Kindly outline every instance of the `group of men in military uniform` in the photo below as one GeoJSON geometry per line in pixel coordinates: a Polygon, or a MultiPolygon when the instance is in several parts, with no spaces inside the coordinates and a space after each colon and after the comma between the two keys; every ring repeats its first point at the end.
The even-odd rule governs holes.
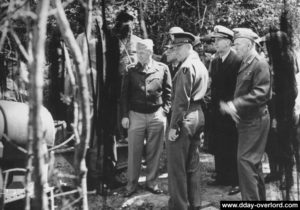
{"type": "Polygon", "coordinates": [[[169,129],[166,142],[167,154],[170,199],[169,208],[174,209],[200,208],[201,203],[200,196],[200,158],[199,154],[200,134],[203,129],[204,123],[204,117],[201,105],[201,100],[206,93],[209,79],[208,72],[198,55],[193,49],[193,44],[195,40],[195,36],[182,30],[176,33],[172,33],[172,39],[167,46],[166,61],[176,61],[177,65],[176,70],[172,80],[168,66],[152,59],[153,49],[153,44],[152,40],[148,39],[141,40],[137,42],[137,63],[128,66],[124,79],[121,97],[122,117],[122,126],[128,130],[128,182],[124,196],[128,197],[132,195],[137,191],[139,175],[143,153],[144,143],[145,141],[146,179],[145,189],[153,193],[158,194],[162,192],[154,181],[158,174],[159,160],[165,138],[167,115],[172,108],[169,129]]]}
{"type": "Polygon", "coordinates": [[[208,117],[210,117],[210,132],[210,149],[215,158],[215,180],[207,184],[212,185],[231,185],[232,188],[228,194],[233,194],[238,191],[238,180],[236,159],[237,151],[237,146],[238,136],[236,126],[234,120],[228,115],[221,114],[220,105],[220,101],[229,101],[233,99],[236,83],[237,74],[241,63],[241,58],[238,57],[235,51],[231,48],[234,34],[233,31],[222,26],[216,26],[213,35],[215,39],[215,47],[217,52],[210,65],[211,85],[211,99],[208,117]]]}
{"type": "Polygon", "coordinates": [[[215,28],[216,46],[219,51],[219,55],[212,62],[211,68],[212,82],[211,86],[212,90],[213,117],[212,121],[213,129],[213,141],[215,141],[215,154],[217,178],[215,182],[223,184],[229,182],[233,185],[239,184],[239,189],[233,188],[230,193],[234,193],[240,190],[243,200],[265,200],[266,196],[261,162],[266,145],[270,122],[267,104],[271,95],[271,79],[270,70],[267,61],[256,52],[256,41],[259,36],[250,29],[242,28],[237,28],[232,31],[226,28],[220,26],[215,28]],[[234,40],[235,52],[228,50],[224,52],[220,52],[220,42],[224,39],[234,40]]]}
{"type": "Polygon", "coordinates": [[[251,29],[239,28],[234,31],[222,26],[215,26],[213,36],[217,51],[208,71],[193,48],[196,39],[194,35],[179,28],[169,31],[170,39],[166,46],[164,57],[165,61],[173,64],[171,74],[167,65],[153,59],[153,42],[149,39],[140,39],[132,34],[133,16],[126,13],[120,13],[116,26],[120,49],[119,74],[122,78],[118,120],[124,129],[128,130],[128,183],[126,188],[125,197],[133,195],[137,190],[142,158],[146,160],[146,180],[145,189],[156,194],[163,193],[155,182],[158,174],[160,155],[162,151],[164,139],[166,144],[169,188],[169,210],[200,209],[201,203],[200,196],[201,192],[200,165],[200,134],[204,131],[205,120],[202,108],[203,100],[210,84],[211,92],[211,119],[217,175],[216,184],[228,184],[233,186],[231,194],[241,191],[243,200],[265,200],[265,194],[264,183],[261,171],[261,160],[265,148],[269,125],[269,116],[265,105],[270,98],[270,74],[268,65],[264,58],[260,57],[255,50],[255,41],[258,37],[251,29]],[[170,115],[169,129],[167,129],[167,115],[170,115]],[[235,50],[231,48],[234,41],[235,50]]]}

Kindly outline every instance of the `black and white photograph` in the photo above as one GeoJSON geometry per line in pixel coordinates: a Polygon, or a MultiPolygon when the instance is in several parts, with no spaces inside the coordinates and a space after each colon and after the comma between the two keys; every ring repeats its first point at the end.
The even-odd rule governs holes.
{"type": "Polygon", "coordinates": [[[198,210],[279,208],[286,209],[298,209],[300,204],[300,0],[0,0],[0,210],[198,210]]]}

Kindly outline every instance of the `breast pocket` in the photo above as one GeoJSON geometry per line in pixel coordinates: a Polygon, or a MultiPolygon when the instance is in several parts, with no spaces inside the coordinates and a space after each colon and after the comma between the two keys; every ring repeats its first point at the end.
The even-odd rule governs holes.
{"type": "Polygon", "coordinates": [[[158,77],[152,77],[150,78],[149,78],[147,82],[148,82],[148,84],[157,82],[161,82],[161,79],[158,77]]]}
{"type": "Polygon", "coordinates": [[[245,72],[244,73],[242,77],[242,80],[251,80],[252,76],[252,70],[248,70],[245,72]]]}
{"type": "Polygon", "coordinates": [[[159,93],[162,89],[162,78],[158,77],[151,77],[153,78],[149,78],[148,82],[147,80],[148,92],[151,94],[157,94],[157,90],[159,93]]]}

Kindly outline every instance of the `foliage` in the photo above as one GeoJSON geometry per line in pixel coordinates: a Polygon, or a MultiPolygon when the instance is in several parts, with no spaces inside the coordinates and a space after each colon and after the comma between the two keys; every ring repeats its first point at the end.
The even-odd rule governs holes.
{"type": "MultiPolygon", "coordinates": [[[[261,0],[263,1],[256,0],[252,1],[244,0],[223,0],[225,1],[215,0],[212,1],[201,1],[200,8],[200,15],[202,19],[203,17],[204,10],[207,6],[207,11],[205,15],[205,20],[202,28],[195,28],[190,24],[184,24],[185,28],[189,25],[189,30],[194,33],[207,33],[211,31],[214,25],[218,24],[226,26],[230,28],[239,27],[248,27],[259,33],[261,35],[267,32],[269,25],[278,25],[279,18],[281,10],[280,9],[281,5],[280,1],[272,0],[261,0]]],[[[192,23],[196,24],[199,19],[195,14],[195,11],[197,6],[196,1],[190,1],[189,6],[183,6],[187,4],[188,0],[181,0],[181,5],[179,0],[175,2],[170,9],[172,9],[180,4],[181,6],[180,11],[184,11],[182,15],[173,14],[170,20],[174,20],[173,22],[179,26],[183,23],[192,23]]]]}
{"type": "MultiPolygon", "coordinates": [[[[153,39],[156,44],[155,53],[161,53],[163,48],[163,41],[166,34],[170,27],[174,26],[178,26],[196,35],[204,35],[210,33],[215,25],[220,24],[230,28],[241,27],[247,27],[251,28],[261,36],[267,33],[270,26],[279,28],[279,21],[282,5],[282,1],[270,0],[196,0],[178,0],[174,1],[170,0],[149,0],[144,2],[144,12],[147,29],[150,38],[153,39]]],[[[108,5],[107,11],[111,17],[115,17],[116,12],[110,12],[125,6],[132,8],[136,11],[138,11],[140,1],[136,0],[119,6],[114,0],[114,4],[108,5]]],[[[139,30],[136,31],[138,35],[139,30]]],[[[114,20],[112,18],[108,20],[114,20]]]]}
{"type": "MultiPolygon", "coordinates": [[[[161,53],[163,48],[164,39],[170,27],[175,26],[180,26],[186,31],[202,36],[211,32],[213,28],[217,23],[231,28],[238,27],[248,27],[252,29],[262,36],[268,32],[270,26],[279,28],[279,21],[282,10],[282,1],[274,0],[184,0],[148,0],[144,1],[138,0],[133,0],[129,1],[123,0],[105,0],[106,18],[109,28],[113,27],[115,20],[117,14],[125,8],[130,9],[135,16],[135,26],[134,33],[141,37],[140,21],[139,16],[141,7],[144,12],[144,17],[149,37],[154,40],[156,53],[161,53]]],[[[73,0],[65,9],[65,10],[73,31],[76,35],[84,31],[84,9],[80,0],[73,0]]],[[[53,16],[50,16],[48,22],[48,32],[52,32],[56,26],[56,22],[53,16]]],[[[100,4],[101,0],[95,2],[94,8],[100,8],[100,4]]],[[[0,4],[0,9],[7,7],[7,2],[0,4]]],[[[298,7],[291,7],[293,11],[298,7]]],[[[298,21],[295,17],[293,20],[298,21]]]]}

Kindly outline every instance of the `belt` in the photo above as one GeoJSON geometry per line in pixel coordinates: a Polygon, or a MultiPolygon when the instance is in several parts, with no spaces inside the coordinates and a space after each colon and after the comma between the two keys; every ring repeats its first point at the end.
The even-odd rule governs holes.
{"type": "Polygon", "coordinates": [[[261,109],[253,111],[252,113],[248,113],[248,115],[247,116],[243,115],[245,116],[241,116],[241,119],[246,120],[250,120],[254,119],[267,115],[269,113],[267,107],[261,107],[261,109]]]}
{"type": "Polygon", "coordinates": [[[132,110],[132,111],[144,114],[150,114],[155,112],[160,108],[160,104],[159,106],[147,107],[134,107],[134,106],[129,109],[132,110]]]}
{"type": "Polygon", "coordinates": [[[197,105],[197,104],[201,105],[203,102],[203,100],[199,99],[201,100],[194,100],[196,101],[192,100],[191,99],[190,104],[194,104],[197,105]]]}

